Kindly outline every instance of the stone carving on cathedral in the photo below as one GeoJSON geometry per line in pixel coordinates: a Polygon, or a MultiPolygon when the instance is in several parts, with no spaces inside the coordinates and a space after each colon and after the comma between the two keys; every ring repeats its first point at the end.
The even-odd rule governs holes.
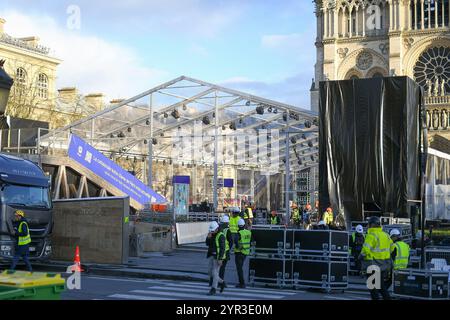
{"type": "Polygon", "coordinates": [[[441,96],[445,96],[446,94],[446,84],[444,79],[442,79],[441,86],[441,90],[440,94],[441,96]]]}
{"type": "Polygon", "coordinates": [[[381,43],[379,46],[379,48],[382,54],[385,55],[388,53],[389,49],[389,43],[381,43]]]}
{"type": "Polygon", "coordinates": [[[430,111],[427,110],[426,113],[426,122],[427,128],[430,128],[432,123],[431,122],[431,118],[430,111]]]}
{"type": "Polygon", "coordinates": [[[435,83],[434,92],[434,96],[438,96],[439,94],[439,78],[436,78],[435,83]]]}
{"type": "Polygon", "coordinates": [[[441,125],[443,129],[447,129],[448,123],[448,116],[446,111],[445,109],[441,111],[441,125]]]}
{"type": "Polygon", "coordinates": [[[337,52],[339,55],[341,59],[345,58],[349,50],[348,48],[339,48],[337,51],[337,52]]]}
{"type": "Polygon", "coordinates": [[[431,79],[427,79],[426,84],[427,82],[427,88],[428,90],[427,89],[428,96],[431,96],[432,94],[432,83],[431,79]]]}
{"type": "Polygon", "coordinates": [[[433,113],[433,127],[434,129],[438,129],[439,125],[439,114],[438,110],[434,110],[433,113]]]}

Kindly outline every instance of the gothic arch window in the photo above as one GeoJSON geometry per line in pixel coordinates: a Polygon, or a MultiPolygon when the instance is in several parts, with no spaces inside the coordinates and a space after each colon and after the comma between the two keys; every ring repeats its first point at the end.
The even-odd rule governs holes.
{"type": "Polygon", "coordinates": [[[352,69],[348,71],[346,76],[345,77],[346,80],[351,80],[363,78],[363,75],[359,71],[355,69],[352,69]]]}
{"type": "Polygon", "coordinates": [[[38,92],[38,96],[43,99],[47,99],[48,97],[48,77],[46,74],[42,73],[41,72],[38,76],[37,86],[38,92]]]}
{"type": "Polygon", "coordinates": [[[385,68],[377,67],[375,67],[373,68],[367,72],[366,78],[379,78],[386,77],[388,74],[387,70],[383,69],[385,68]]]}
{"type": "Polygon", "coordinates": [[[419,58],[414,68],[414,77],[417,83],[422,86],[428,95],[441,95],[450,94],[450,47],[438,46],[440,47],[432,47],[424,51],[419,58]]]}

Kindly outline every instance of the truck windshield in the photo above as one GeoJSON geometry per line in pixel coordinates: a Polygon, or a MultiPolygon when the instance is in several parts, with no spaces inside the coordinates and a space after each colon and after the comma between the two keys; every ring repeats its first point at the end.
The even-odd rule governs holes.
{"type": "Polygon", "coordinates": [[[25,186],[11,185],[4,185],[2,193],[2,202],[11,205],[22,206],[26,207],[51,208],[51,204],[49,198],[49,193],[48,188],[38,187],[25,186]]]}

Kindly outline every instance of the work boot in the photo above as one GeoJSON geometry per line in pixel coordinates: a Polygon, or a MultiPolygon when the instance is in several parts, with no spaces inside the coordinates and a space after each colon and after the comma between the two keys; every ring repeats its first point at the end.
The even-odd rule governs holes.
{"type": "Polygon", "coordinates": [[[211,288],[208,294],[207,295],[209,296],[216,295],[216,289],[215,288],[211,288]]]}
{"type": "Polygon", "coordinates": [[[220,285],[220,293],[222,293],[223,292],[226,287],[227,289],[227,286],[225,282],[222,282],[220,285]]]}

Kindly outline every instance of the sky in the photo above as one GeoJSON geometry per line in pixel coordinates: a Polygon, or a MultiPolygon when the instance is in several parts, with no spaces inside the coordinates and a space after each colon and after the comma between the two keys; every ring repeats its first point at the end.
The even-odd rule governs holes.
{"type": "Polygon", "coordinates": [[[41,44],[51,48],[51,55],[63,60],[58,69],[57,87],[75,86],[84,94],[99,92],[105,93],[109,99],[129,98],[162,83],[184,75],[304,108],[310,109],[309,89],[314,76],[316,25],[312,0],[100,0],[2,0],[0,4],[0,16],[6,20],[5,32],[14,37],[39,36],[41,44]]]}

